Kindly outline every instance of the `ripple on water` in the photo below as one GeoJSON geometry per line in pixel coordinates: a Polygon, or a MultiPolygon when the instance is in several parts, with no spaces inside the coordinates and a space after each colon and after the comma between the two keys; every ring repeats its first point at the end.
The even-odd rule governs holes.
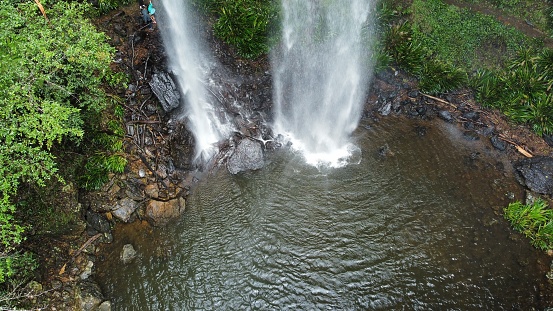
{"type": "Polygon", "coordinates": [[[506,204],[503,194],[489,190],[491,180],[498,179],[516,192],[518,188],[484,163],[493,163],[494,159],[484,154],[477,160],[478,170],[466,165],[465,158],[469,151],[451,144],[450,131],[428,126],[426,135],[422,140],[412,129],[419,124],[404,120],[392,121],[375,125],[370,130],[357,133],[357,141],[364,154],[361,162],[323,173],[281,150],[274,154],[264,170],[232,176],[223,171],[200,183],[189,198],[184,218],[173,226],[157,231],[145,241],[136,243],[140,260],[121,269],[114,268],[103,281],[116,310],[439,310],[447,309],[486,310],[528,309],[538,305],[539,290],[534,283],[543,276],[535,263],[544,259],[523,240],[510,240],[506,221],[484,226],[480,219],[495,217],[489,206],[490,199],[498,205],[506,204]],[[154,243],[172,249],[168,256],[156,256],[154,243]],[[383,158],[377,152],[385,142],[394,154],[383,158]],[[525,266],[519,264],[521,256],[531,263],[525,266]]]}

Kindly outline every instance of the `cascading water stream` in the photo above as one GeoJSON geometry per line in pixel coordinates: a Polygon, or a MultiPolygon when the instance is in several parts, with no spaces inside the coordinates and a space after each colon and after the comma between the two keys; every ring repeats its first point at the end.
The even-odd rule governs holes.
{"type": "Polygon", "coordinates": [[[220,112],[217,107],[210,103],[214,102],[209,97],[206,83],[210,70],[214,63],[210,54],[194,31],[194,22],[198,20],[185,1],[173,0],[166,0],[157,2],[162,6],[158,13],[160,22],[164,28],[161,32],[164,44],[169,57],[170,67],[184,96],[184,105],[181,117],[189,119],[188,126],[195,138],[195,163],[209,160],[218,150],[216,144],[222,139],[228,138],[232,129],[229,121],[220,119],[226,114],[220,112]]]}
{"type": "Polygon", "coordinates": [[[368,60],[370,44],[372,0],[341,0],[323,1],[287,0],[282,2],[283,21],[281,46],[272,53],[275,108],[275,132],[282,134],[292,140],[294,148],[301,150],[308,163],[316,165],[323,164],[333,166],[339,165],[352,153],[352,145],[348,142],[350,135],[357,126],[360,116],[368,82],[372,74],[368,60]]]}

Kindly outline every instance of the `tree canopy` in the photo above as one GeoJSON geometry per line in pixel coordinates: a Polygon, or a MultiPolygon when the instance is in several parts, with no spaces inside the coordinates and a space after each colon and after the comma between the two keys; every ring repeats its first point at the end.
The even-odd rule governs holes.
{"type": "Polygon", "coordinates": [[[114,50],[107,42],[107,37],[93,26],[87,18],[92,8],[86,3],[43,0],[41,6],[32,1],[14,1],[0,0],[0,170],[2,178],[0,182],[0,284],[13,273],[10,254],[21,240],[22,227],[14,222],[13,213],[15,209],[12,199],[22,181],[42,185],[49,179],[58,178],[55,157],[51,151],[53,146],[68,140],[78,143],[84,135],[84,125],[87,113],[101,111],[105,106],[107,97],[102,88],[104,84],[117,82],[109,68],[114,50]]]}

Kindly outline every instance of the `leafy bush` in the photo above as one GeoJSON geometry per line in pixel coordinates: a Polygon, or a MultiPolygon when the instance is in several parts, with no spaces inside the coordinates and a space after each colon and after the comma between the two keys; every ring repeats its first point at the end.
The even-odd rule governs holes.
{"type": "Polygon", "coordinates": [[[446,62],[435,59],[430,57],[431,51],[428,47],[424,47],[422,43],[417,38],[413,37],[413,32],[410,24],[406,22],[402,22],[389,27],[384,40],[386,45],[385,51],[395,62],[399,66],[419,78],[421,91],[432,93],[446,92],[466,85],[469,80],[465,71],[446,62]]]}
{"type": "Polygon", "coordinates": [[[397,64],[405,70],[414,74],[420,73],[424,63],[425,63],[427,56],[427,52],[420,43],[413,40],[413,35],[410,24],[406,22],[402,22],[402,23],[391,26],[385,36],[386,47],[386,51],[397,64]]]}
{"type": "Polygon", "coordinates": [[[275,1],[269,0],[196,0],[192,3],[201,10],[215,16],[216,20],[213,26],[216,35],[224,41],[232,45],[236,48],[239,55],[248,58],[255,58],[264,53],[268,52],[269,46],[269,30],[275,26],[278,13],[278,8],[275,1]]]}
{"type": "Polygon", "coordinates": [[[419,77],[420,81],[420,87],[422,91],[433,94],[446,92],[457,89],[467,85],[468,81],[467,75],[465,71],[450,64],[436,60],[431,60],[424,63],[419,77]]]}
{"type": "Polygon", "coordinates": [[[100,14],[104,14],[121,6],[129,4],[133,2],[133,0],[97,0],[99,12],[100,14]]]}
{"type": "Polygon", "coordinates": [[[87,132],[92,133],[83,145],[85,152],[88,156],[84,168],[84,173],[80,179],[80,186],[88,190],[99,190],[109,179],[110,174],[115,173],[122,173],[128,161],[123,154],[123,139],[125,134],[123,118],[124,116],[124,109],[116,103],[114,103],[101,115],[96,115],[97,121],[91,123],[87,128],[87,132]]]}
{"type": "Polygon", "coordinates": [[[505,70],[491,71],[480,71],[473,79],[472,86],[476,92],[477,98],[485,105],[499,109],[516,122],[530,125],[535,132],[540,135],[553,133],[553,98],[550,91],[553,84],[553,51],[546,49],[542,51],[527,48],[518,50],[516,55],[507,65],[505,70]]]}
{"type": "Polygon", "coordinates": [[[547,202],[542,199],[538,199],[532,204],[526,205],[519,202],[510,203],[504,210],[504,216],[512,225],[514,229],[520,232],[531,240],[532,245],[542,250],[553,249],[553,210],[549,208],[547,202]]]}
{"type": "Polygon", "coordinates": [[[80,143],[85,132],[84,127],[89,121],[89,116],[100,113],[106,106],[108,101],[102,87],[106,84],[120,82],[108,68],[115,50],[107,44],[107,37],[95,29],[86,17],[91,14],[91,6],[85,3],[56,1],[42,1],[47,19],[41,13],[33,1],[16,2],[0,0],[0,88],[0,169],[2,177],[0,184],[0,280],[12,277],[20,257],[15,249],[22,240],[23,227],[15,221],[13,214],[15,210],[12,200],[21,182],[44,185],[53,178],[61,180],[52,148],[62,143],[80,143]]]}

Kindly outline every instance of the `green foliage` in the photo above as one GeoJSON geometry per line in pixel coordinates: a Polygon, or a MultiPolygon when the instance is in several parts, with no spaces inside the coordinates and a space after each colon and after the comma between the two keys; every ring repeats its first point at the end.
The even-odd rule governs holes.
{"type": "MultiPolygon", "coordinates": [[[[0,284],[8,281],[12,281],[12,279],[16,274],[18,277],[18,281],[26,280],[31,277],[32,273],[38,266],[37,260],[34,255],[28,252],[22,253],[17,252],[13,252],[10,254],[0,254],[0,284]]],[[[0,298],[1,296],[1,290],[0,292],[0,298]]]]}
{"type": "Polygon", "coordinates": [[[126,159],[123,155],[123,138],[125,134],[123,123],[124,110],[120,105],[114,104],[102,116],[98,116],[103,122],[94,123],[95,126],[90,127],[89,132],[91,132],[90,139],[85,142],[85,146],[86,154],[90,154],[86,161],[84,168],[84,173],[80,179],[80,186],[88,190],[99,190],[109,179],[110,174],[115,173],[122,173],[127,163],[126,159]]]}
{"type": "Polygon", "coordinates": [[[133,0],[97,0],[98,6],[97,4],[99,14],[103,14],[108,13],[108,12],[118,8],[120,6],[129,4],[133,2],[133,0]]]}
{"type": "Polygon", "coordinates": [[[476,90],[477,98],[485,105],[500,109],[513,120],[520,123],[530,125],[535,132],[540,135],[553,133],[553,98],[550,91],[553,85],[553,51],[547,49],[540,51],[533,49],[520,49],[515,56],[507,65],[505,70],[495,71],[481,71],[473,78],[472,87],[476,90]]]}
{"type": "Polygon", "coordinates": [[[461,0],[461,2],[476,3],[478,7],[484,7],[489,10],[494,10],[507,16],[513,16],[518,18],[545,32],[552,29],[549,24],[552,18],[547,15],[551,13],[551,1],[547,0],[542,0],[538,1],[534,0],[461,0]]]}
{"type": "Polygon", "coordinates": [[[434,93],[446,92],[466,85],[468,81],[467,73],[462,69],[454,66],[449,63],[435,59],[430,57],[430,49],[424,46],[417,38],[413,36],[411,25],[405,21],[390,27],[385,37],[385,48],[386,54],[392,58],[398,66],[418,77],[420,81],[420,87],[423,92],[434,93]]]}
{"type": "Polygon", "coordinates": [[[431,93],[432,94],[441,93],[460,88],[467,85],[468,81],[467,75],[465,71],[450,64],[433,59],[424,63],[420,75],[420,87],[423,92],[431,93]]]}
{"type": "Polygon", "coordinates": [[[502,55],[506,57],[513,54],[519,46],[530,46],[533,42],[515,29],[505,26],[492,16],[472,12],[452,5],[448,5],[440,0],[414,0],[411,9],[413,37],[424,47],[433,51],[433,56],[439,60],[451,64],[468,72],[472,72],[482,68],[499,68],[505,60],[502,55]],[[503,51],[498,54],[498,50],[503,51]]]}
{"type": "Polygon", "coordinates": [[[114,49],[108,45],[106,36],[95,29],[85,16],[91,15],[91,7],[85,3],[41,0],[48,18],[43,17],[34,1],[15,2],[6,0],[0,0],[0,170],[2,177],[0,184],[0,257],[3,261],[0,279],[4,280],[12,276],[21,257],[14,251],[22,239],[23,228],[14,218],[15,206],[12,201],[21,182],[43,186],[52,179],[61,179],[52,150],[57,145],[70,142],[77,143],[81,141],[85,132],[84,127],[88,122],[91,115],[98,114],[105,108],[108,101],[102,87],[106,83],[117,83],[121,79],[113,76],[109,68],[114,49]]]}
{"type": "Polygon", "coordinates": [[[99,153],[90,157],[85,167],[86,172],[81,181],[84,188],[91,190],[99,190],[109,179],[109,173],[122,173],[128,161],[123,156],[115,154],[111,155],[107,155],[104,153],[99,153]]]}
{"type": "Polygon", "coordinates": [[[553,210],[549,208],[547,202],[541,199],[537,199],[533,204],[526,205],[519,202],[510,203],[504,210],[504,217],[509,220],[514,229],[520,232],[531,240],[532,245],[542,250],[553,249],[553,210]]]}
{"type": "Polygon", "coordinates": [[[275,15],[275,8],[266,2],[257,0],[231,0],[224,3],[219,12],[219,17],[214,27],[215,32],[220,38],[236,47],[239,55],[249,58],[254,58],[268,51],[267,38],[267,32],[269,24],[275,15]]]}
{"type": "Polygon", "coordinates": [[[384,55],[389,55],[399,66],[419,78],[421,88],[424,92],[438,93],[462,87],[468,84],[475,90],[476,96],[483,105],[499,109],[513,120],[520,123],[527,124],[539,135],[553,133],[553,97],[550,92],[553,87],[553,50],[543,49],[538,41],[525,37],[522,33],[503,25],[492,16],[483,15],[443,3],[439,0],[414,0],[410,9],[412,21],[393,24],[386,30],[384,55]],[[467,72],[473,72],[469,80],[467,72]],[[520,50],[520,46],[527,47],[520,50]]]}
{"type": "Polygon", "coordinates": [[[501,102],[497,101],[502,95],[503,86],[502,82],[497,73],[491,70],[486,70],[485,69],[476,71],[475,75],[470,79],[470,87],[475,90],[476,98],[485,106],[493,106],[497,108],[501,109],[501,102]]]}
{"type": "Polygon", "coordinates": [[[224,41],[234,46],[241,57],[251,58],[255,58],[268,51],[269,47],[269,31],[276,23],[278,12],[278,8],[275,1],[269,0],[196,0],[192,2],[203,11],[211,14],[215,16],[216,20],[213,26],[216,35],[224,41]]]}
{"type": "Polygon", "coordinates": [[[410,24],[406,22],[402,22],[402,23],[391,26],[386,34],[385,38],[386,50],[387,52],[397,64],[405,70],[412,73],[420,73],[426,59],[427,53],[420,43],[413,40],[413,34],[411,30],[410,24]]]}

